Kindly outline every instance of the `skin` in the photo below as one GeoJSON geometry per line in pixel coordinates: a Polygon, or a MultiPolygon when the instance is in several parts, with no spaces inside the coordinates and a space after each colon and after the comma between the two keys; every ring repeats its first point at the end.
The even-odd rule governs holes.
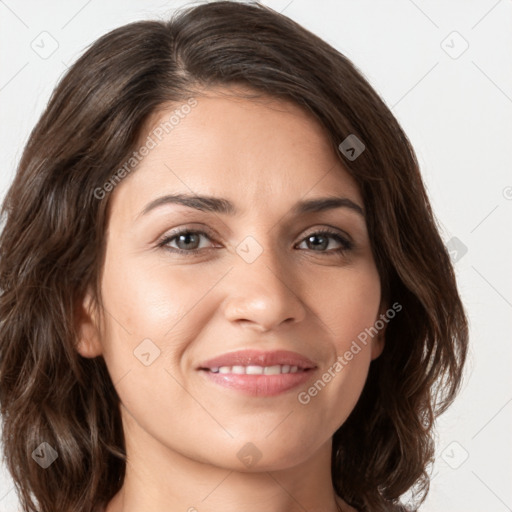
{"type": "MultiPolygon", "coordinates": [[[[201,362],[221,354],[245,348],[264,350],[286,349],[301,353],[317,363],[316,378],[328,370],[365,328],[372,326],[386,308],[381,302],[381,288],[364,217],[346,206],[296,217],[289,212],[298,200],[337,195],[364,207],[358,187],[336,157],[320,124],[294,104],[267,98],[247,100],[233,94],[235,89],[209,90],[207,95],[196,96],[198,104],[142,161],[138,168],[120,182],[112,193],[102,277],[103,316],[95,313],[90,293],[83,299],[78,350],[83,357],[103,356],[122,403],[121,408],[128,460],[123,487],[107,506],[107,512],[175,511],[274,512],[330,512],[355,510],[334,495],[330,472],[332,436],[348,417],[360,396],[371,362],[384,350],[383,330],[376,336],[305,406],[296,397],[316,380],[273,397],[253,397],[211,383],[197,368],[201,362]],[[165,194],[181,192],[229,198],[241,212],[237,215],[205,212],[170,203],[140,216],[147,203],[165,194]],[[185,245],[176,238],[167,247],[198,250],[199,256],[175,254],[156,244],[174,228],[209,229],[211,234],[185,245]],[[319,250],[307,239],[329,225],[353,242],[353,249],[335,254],[342,245],[331,236],[319,250]],[[160,355],[147,367],[133,353],[146,337],[160,349],[160,355]],[[255,239],[263,252],[250,264],[235,251],[248,235],[255,239]],[[256,446],[262,457],[249,468],[236,455],[247,442],[256,446]]],[[[148,127],[153,127],[169,117],[170,110],[153,114],[148,127]]]]}

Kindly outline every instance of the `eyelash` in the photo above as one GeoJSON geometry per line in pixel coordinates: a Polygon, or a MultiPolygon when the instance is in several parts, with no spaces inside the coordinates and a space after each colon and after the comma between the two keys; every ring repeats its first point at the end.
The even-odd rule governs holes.
{"type": "MultiPolygon", "coordinates": [[[[196,256],[204,249],[183,250],[183,249],[167,247],[167,244],[184,234],[189,234],[204,235],[210,239],[213,239],[207,232],[199,230],[185,229],[164,237],[157,245],[157,246],[173,253],[184,254],[196,256]]],[[[314,235],[328,235],[341,243],[342,247],[334,250],[326,251],[317,251],[330,256],[339,256],[353,249],[353,243],[343,237],[336,231],[325,228],[321,230],[313,232],[307,235],[300,243],[302,243],[310,237],[314,235]]]]}

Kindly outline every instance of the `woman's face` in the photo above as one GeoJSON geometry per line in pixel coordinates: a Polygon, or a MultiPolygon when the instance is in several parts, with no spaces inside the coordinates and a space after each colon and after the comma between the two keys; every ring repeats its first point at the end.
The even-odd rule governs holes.
{"type": "MultiPolygon", "coordinates": [[[[152,131],[154,143],[135,170],[122,180],[112,193],[102,280],[104,330],[84,325],[84,337],[78,351],[87,358],[102,354],[122,403],[123,420],[137,425],[137,431],[163,447],[195,460],[227,468],[264,470],[286,468],[306,460],[327,443],[352,411],[362,391],[371,360],[379,355],[383,347],[383,333],[361,340],[382,314],[380,280],[372,254],[359,189],[337,159],[319,125],[295,105],[270,99],[258,102],[214,93],[198,97],[196,107],[181,109],[180,121],[159,138],[152,131]],[[159,198],[177,195],[211,197],[188,206],[159,198]],[[315,208],[311,200],[342,198],[338,203],[315,208]],[[226,355],[225,361],[207,361],[226,355]]],[[[154,116],[150,130],[159,128],[180,105],[154,116]]],[[[140,138],[149,148],[149,131],[140,138]]]]}

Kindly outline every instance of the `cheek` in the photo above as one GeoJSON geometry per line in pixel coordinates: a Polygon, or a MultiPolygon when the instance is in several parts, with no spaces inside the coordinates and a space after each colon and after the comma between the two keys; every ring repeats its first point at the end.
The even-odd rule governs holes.
{"type": "Polygon", "coordinates": [[[139,355],[149,353],[152,364],[166,368],[173,366],[185,350],[188,342],[200,333],[211,314],[205,297],[219,279],[219,270],[204,269],[199,272],[191,267],[173,266],[164,261],[148,263],[140,259],[130,259],[111,251],[105,262],[102,286],[102,292],[107,325],[103,340],[104,356],[110,370],[116,374],[124,374],[129,369],[148,361],[146,355],[141,362],[139,355]]]}
{"type": "Polygon", "coordinates": [[[310,292],[311,304],[315,305],[317,314],[325,328],[326,337],[332,341],[331,345],[332,349],[329,362],[323,367],[317,378],[308,388],[301,390],[297,398],[299,403],[319,418],[334,431],[343,423],[353,409],[360,396],[367,377],[371,359],[372,334],[376,334],[374,328],[379,312],[381,289],[378,273],[373,262],[369,262],[357,268],[346,269],[330,276],[329,283],[323,284],[322,279],[317,280],[317,287],[310,292]]]}
{"type": "Polygon", "coordinates": [[[124,259],[112,252],[105,262],[102,286],[103,299],[106,311],[106,331],[103,338],[104,357],[112,380],[123,405],[148,431],[152,430],[156,411],[161,422],[166,425],[177,423],[172,411],[179,410],[184,418],[199,416],[204,413],[183,389],[185,378],[179,365],[190,344],[200,334],[211,315],[207,293],[219,279],[218,272],[205,271],[199,272],[191,267],[175,266],[159,262],[147,264],[139,260],[124,259]]]}
{"type": "Polygon", "coordinates": [[[381,298],[381,292],[380,279],[376,268],[372,260],[361,262],[358,266],[344,268],[326,275],[317,277],[311,285],[307,295],[319,318],[325,326],[328,337],[332,339],[338,353],[342,353],[349,349],[353,340],[364,337],[365,330],[373,325],[378,317],[381,298]]]}

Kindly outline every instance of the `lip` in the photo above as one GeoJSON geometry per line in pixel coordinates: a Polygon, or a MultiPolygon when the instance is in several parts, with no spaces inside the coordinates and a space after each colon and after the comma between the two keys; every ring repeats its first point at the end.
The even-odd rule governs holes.
{"type": "Polygon", "coordinates": [[[224,354],[204,362],[198,368],[203,376],[209,381],[221,386],[235,390],[251,396],[266,397],[275,396],[290,390],[308,381],[315,373],[317,366],[308,358],[295,352],[281,350],[265,352],[254,350],[244,350],[224,354]],[[213,372],[209,369],[225,366],[273,366],[275,365],[284,365],[297,366],[299,370],[297,373],[285,373],[270,375],[240,374],[230,373],[222,374],[213,372]]]}
{"type": "Polygon", "coordinates": [[[265,351],[251,350],[247,349],[233,352],[226,353],[208,360],[200,364],[198,369],[210,369],[215,367],[230,366],[247,366],[251,365],[262,366],[285,365],[296,366],[303,370],[316,368],[316,364],[308,358],[298,353],[285,350],[265,351]]]}

